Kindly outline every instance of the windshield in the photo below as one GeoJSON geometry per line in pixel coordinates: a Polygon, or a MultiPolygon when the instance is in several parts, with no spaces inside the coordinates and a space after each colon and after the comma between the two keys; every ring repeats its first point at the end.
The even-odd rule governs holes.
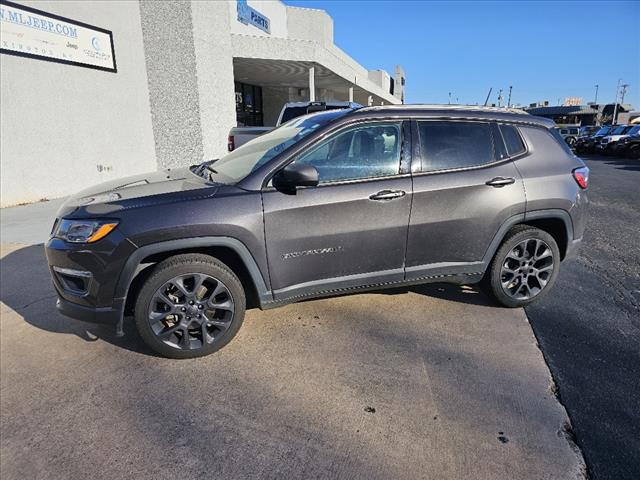
{"type": "Polygon", "coordinates": [[[598,136],[605,135],[610,131],[611,127],[603,127],[595,134],[598,136]]]}
{"type": "Polygon", "coordinates": [[[221,183],[236,183],[267,162],[314,131],[351,111],[347,109],[312,114],[296,118],[266,134],[262,135],[238,148],[211,165],[211,180],[221,183]]]}
{"type": "Polygon", "coordinates": [[[623,134],[627,127],[626,126],[622,126],[614,129],[611,133],[611,135],[618,135],[623,134]]]}
{"type": "Polygon", "coordinates": [[[627,134],[632,135],[638,134],[640,131],[640,125],[639,125],[632,127],[627,133],[627,134]]]}

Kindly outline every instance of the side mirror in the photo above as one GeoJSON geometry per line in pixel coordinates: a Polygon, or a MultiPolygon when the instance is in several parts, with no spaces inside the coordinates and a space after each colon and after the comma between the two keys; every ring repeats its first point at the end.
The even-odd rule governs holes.
{"type": "Polygon", "coordinates": [[[295,190],[296,187],[307,186],[317,186],[319,182],[319,175],[316,168],[307,164],[300,164],[293,162],[288,165],[277,173],[273,178],[273,183],[276,188],[284,190],[295,190]]]}

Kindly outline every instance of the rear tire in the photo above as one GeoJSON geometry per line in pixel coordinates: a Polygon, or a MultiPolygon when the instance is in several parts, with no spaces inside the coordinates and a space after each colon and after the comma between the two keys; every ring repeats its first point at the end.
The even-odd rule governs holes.
{"type": "Polygon", "coordinates": [[[495,300],[503,306],[511,308],[522,307],[540,299],[546,295],[553,286],[559,272],[560,256],[558,245],[552,236],[546,232],[537,228],[526,225],[519,225],[510,230],[494,257],[488,269],[484,280],[488,291],[495,300]]]}
{"type": "Polygon", "coordinates": [[[141,288],[135,304],[135,323],[140,336],[149,347],[162,356],[179,359],[200,357],[211,354],[223,347],[233,339],[242,325],[246,306],[245,292],[239,279],[225,264],[210,256],[201,254],[183,254],[171,257],[157,264],[152,272],[141,288]]]}

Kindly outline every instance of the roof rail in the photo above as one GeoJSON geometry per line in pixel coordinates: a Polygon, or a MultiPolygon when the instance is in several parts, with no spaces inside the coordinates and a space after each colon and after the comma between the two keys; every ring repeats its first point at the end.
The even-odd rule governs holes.
{"type": "Polygon", "coordinates": [[[528,113],[521,109],[510,108],[506,107],[492,107],[473,105],[462,105],[440,104],[393,104],[388,105],[364,107],[363,110],[377,110],[392,109],[429,110],[453,110],[489,112],[500,112],[526,114],[528,113]]]}

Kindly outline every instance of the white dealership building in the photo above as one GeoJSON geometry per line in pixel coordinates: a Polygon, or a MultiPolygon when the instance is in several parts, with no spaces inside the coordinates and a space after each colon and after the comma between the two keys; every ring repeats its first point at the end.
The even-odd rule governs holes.
{"type": "MultiPolygon", "coordinates": [[[[1,194],[2,207],[63,196],[100,182],[155,169],[193,164],[225,154],[228,132],[234,126],[274,125],[284,102],[309,100],[352,100],[367,106],[403,102],[405,75],[399,66],[392,75],[383,70],[367,70],[333,43],[333,22],[325,11],[288,6],[278,1],[167,1],[10,1],[0,0],[1,136],[0,140],[1,194]]],[[[381,32],[372,32],[370,40],[374,40],[381,32]]]]}

